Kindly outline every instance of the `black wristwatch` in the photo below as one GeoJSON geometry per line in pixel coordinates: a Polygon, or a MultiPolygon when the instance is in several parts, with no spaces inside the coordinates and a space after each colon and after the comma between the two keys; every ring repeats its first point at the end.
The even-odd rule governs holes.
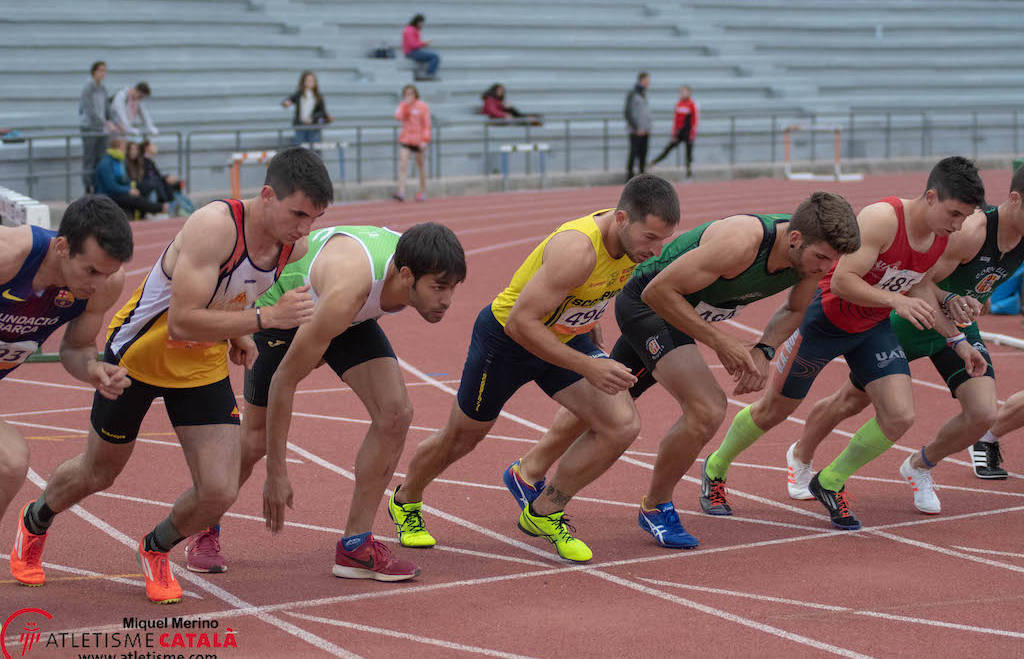
{"type": "Polygon", "coordinates": [[[758,342],[752,347],[759,349],[765,356],[768,361],[772,361],[775,355],[775,348],[767,344],[758,342]]]}

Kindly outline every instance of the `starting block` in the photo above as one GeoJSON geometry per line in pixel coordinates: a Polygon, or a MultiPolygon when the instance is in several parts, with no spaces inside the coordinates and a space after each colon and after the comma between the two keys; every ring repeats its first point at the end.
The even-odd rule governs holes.
{"type": "Polygon", "coordinates": [[[26,224],[35,225],[50,229],[50,210],[48,206],[32,198],[4,187],[0,187],[0,216],[4,225],[11,226],[20,226],[26,224]]]}
{"type": "Polygon", "coordinates": [[[548,143],[514,143],[501,145],[499,148],[501,155],[501,166],[503,185],[503,190],[508,190],[509,166],[510,154],[517,153],[525,153],[529,154],[535,152],[539,154],[539,163],[540,185],[541,189],[545,187],[546,172],[546,157],[551,148],[548,143]]]}

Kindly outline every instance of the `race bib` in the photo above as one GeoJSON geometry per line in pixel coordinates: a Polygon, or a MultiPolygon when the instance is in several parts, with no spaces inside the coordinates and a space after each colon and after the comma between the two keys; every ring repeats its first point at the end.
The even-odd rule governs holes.
{"type": "Polygon", "coordinates": [[[711,305],[701,300],[694,309],[703,320],[710,322],[720,322],[732,319],[745,305],[739,305],[729,308],[722,308],[711,305]]]}
{"type": "Polygon", "coordinates": [[[900,294],[903,294],[923,279],[925,273],[889,267],[874,287],[900,294]]]}
{"type": "Polygon", "coordinates": [[[13,342],[11,343],[0,341],[0,370],[9,370],[14,368],[22,363],[39,348],[38,342],[26,340],[27,341],[13,342]]]}
{"type": "Polygon", "coordinates": [[[591,307],[581,307],[571,306],[565,309],[553,325],[554,330],[560,334],[579,335],[590,331],[598,321],[610,304],[610,298],[591,307]]]}

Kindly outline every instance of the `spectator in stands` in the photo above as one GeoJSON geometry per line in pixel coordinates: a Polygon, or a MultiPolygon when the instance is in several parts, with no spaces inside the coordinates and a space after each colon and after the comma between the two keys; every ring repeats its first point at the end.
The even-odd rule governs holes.
{"type": "Polygon", "coordinates": [[[109,120],[108,105],[108,93],[102,82],[108,70],[104,61],[97,61],[92,64],[90,78],[82,89],[79,106],[80,126],[82,137],[82,171],[83,185],[86,192],[93,191],[93,181],[96,165],[103,156],[107,147],[107,134],[115,130],[114,124],[109,120]]]}
{"type": "Polygon", "coordinates": [[[428,81],[439,80],[436,74],[440,61],[440,56],[435,52],[426,48],[431,42],[421,40],[421,30],[425,22],[424,14],[416,14],[404,29],[402,35],[402,48],[406,57],[420,63],[424,64],[426,68],[423,74],[416,75],[414,79],[428,81]]]}
{"type": "Polygon", "coordinates": [[[691,97],[691,87],[683,85],[680,90],[680,97],[675,107],[673,131],[673,137],[663,150],[652,162],[652,166],[660,162],[675,148],[682,143],[686,143],[685,156],[686,174],[687,178],[692,178],[692,159],[693,145],[696,137],[699,111],[696,104],[691,97]]]}
{"type": "Polygon", "coordinates": [[[151,89],[145,81],[137,83],[134,87],[126,87],[117,92],[111,102],[110,114],[117,127],[117,132],[122,135],[142,135],[142,131],[135,125],[141,122],[145,135],[158,135],[159,131],[152,122],[143,104],[144,100],[151,96],[151,89]]]}
{"type": "Polygon", "coordinates": [[[646,72],[640,72],[637,77],[637,82],[627,95],[625,104],[624,113],[629,132],[630,144],[627,166],[627,181],[634,176],[634,162],[638,163],[640,174],[644,173],[646,166],[646,161],[650,130],[652,126],[652,120],[646,96],[646,91],[650,82],[650,75],[646,72]]]}
{"type": "Polygon", "coordinates": [[[537,114],[523,114],[515,107],[505,103],[506,90],[501,83],[495,83],[484,92],[482,96],[483,104],[482,113],[491,119],[498,120],[494,123],[507,123],[528,124],[538,126],[543,124],[541,116],[537,114]],[[515,121],[509,121],[511,116],[515,121]]]}
{"type": "Polygon", "coordinates": [[[307,70],[300,74],[298,87],[294,93],[282,101],[282,106],[287,107],[294,106],[293,126],[295,131],[294,140],[296,145],[308,143],[314,144],[321,142],[321,129],[312,127],[333,122],[333,117],[327,113],[325,102],[319,90],[317,77],[313,72],[307,70]]]}
{"type": "Polygon", "coordinates": [[[195,211],[194,203],[184,194],[184,182],[173,175],[165,175],[160,171],[155,162],[157,147],[155,143],[145,140],[141,144],[143,159],[143,173],[139,188],[143,195],[153,201],[169,204],[168,212],[173,215],[188,215],[195,211]]]}
{"type": "Polygon", "coordinates": [[[96,166],[94,184],[96,192],[112,198],[126,213],[130,219],[137,218],[147,213],[166,213],[168,208],[166,204],[152,202],[142,196],[139,190],[128,177],[124,164],[126,143],[124,139],[118,136],[111,136],[106,154],[96,166]]]}
{"type": "Polygon", "coordinates": [[[425,159],[426,148],[431,138],[431,120],[429,106],[420,99],[418,89],[412,84],[403,87],[403,98],[396,109],[395,118],[403,124],[398,139],[400,146],[397,191],[393,197],[398,201],[404,201],[406,177],[410,154],[414,154],[419,176],[419,190],[415,200],[420,201],[425,200],[426,182],[425,159]]]}

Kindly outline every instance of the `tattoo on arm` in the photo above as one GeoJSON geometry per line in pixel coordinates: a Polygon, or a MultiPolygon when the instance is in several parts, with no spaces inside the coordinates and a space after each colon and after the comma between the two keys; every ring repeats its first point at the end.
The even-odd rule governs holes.
{"type": "Polygon", "coordinates": [[[572,496],[557,489],[550,485],[548,485],[543,492],[544,497],[545,496],[557,505],[563,508],[571,500],[572,496]]]}

